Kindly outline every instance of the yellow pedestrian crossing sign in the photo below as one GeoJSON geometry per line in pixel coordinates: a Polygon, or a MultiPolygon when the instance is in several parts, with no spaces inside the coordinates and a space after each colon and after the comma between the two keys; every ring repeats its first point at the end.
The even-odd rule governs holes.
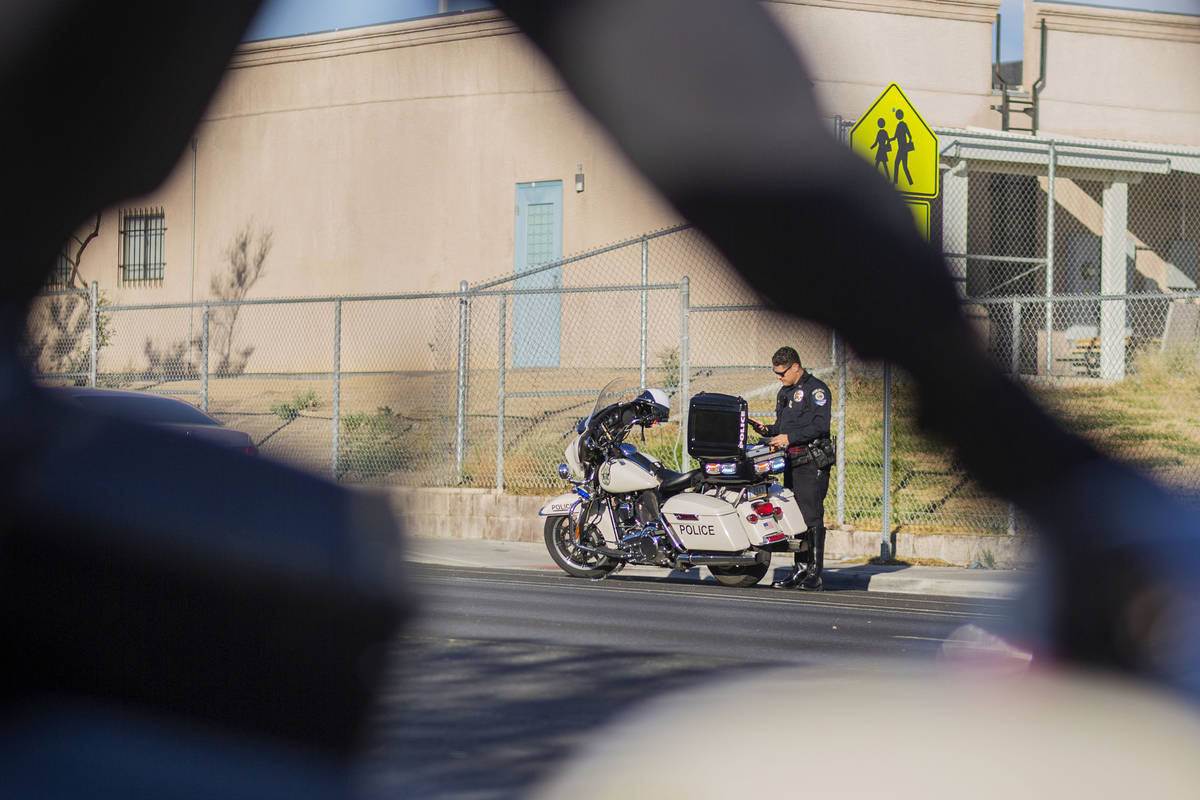
{"type": "Polygon", "coordinates": [[[904,202],[912,215],[919,232],[926,241],[930,241],[930,230],[931,216],[930,201],[905,198],[904,202]]]}
{"type": "Polygon", "coordinates": [[[905,196],[922,198],[937,198],[940,182],[937,136],[924,121],[897,84],[892,82],[860,118],[850,132],[850,147],[868,160],[905,196]]]}

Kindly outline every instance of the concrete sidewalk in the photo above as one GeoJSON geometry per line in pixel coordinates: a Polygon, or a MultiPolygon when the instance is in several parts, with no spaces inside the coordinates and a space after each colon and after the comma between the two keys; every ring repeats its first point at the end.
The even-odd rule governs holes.
{"type": "MultiPolygon", "coordinates": [[[[1020,591],[1028,574],[1024,571],[931,567],[876,566],[827,560],[823,578],[827,589],[856,589],[879,592],[904,593],[986,599],[1011,599],[1020,591]]],[[[405,556],[408,561],[453,566],[559,571],[541,542],[521,542],[475,539],[422,538],[410,537],[405,540],[405,556]]],[[[698,568],[682,573],[659,568],[630,566],[619,574],[656,577],[662,579],[712,580],[706,570],[698,568]]],[[[773,569],[758,586],[766,589],[772,580],[784,577],[793,565],[789,554],[776,554],[772,564],[773,569]]]]}

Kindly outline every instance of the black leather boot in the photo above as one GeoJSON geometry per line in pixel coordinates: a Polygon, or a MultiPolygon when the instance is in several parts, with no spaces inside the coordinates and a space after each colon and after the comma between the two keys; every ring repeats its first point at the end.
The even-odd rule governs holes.
{"type": "Polygon", "coordinates": [[[813,535],[812,542],[813,547],[812,558],[812,563],[807,573],[799,583],[799,588],[808,591],[823,591],[822,577],[824,549],[826,534],[824,525],[814,526],[812,531],[813,535]]]}
{"type": "Polygon", "coordinates": [[[771,583],[772,588],[783,589],[790,589],[795,588],[801,584],[808,572],[808,565],[803,561],[800,553],[794,554],[794,566],[790,574],[782,580],[771,583]]]}

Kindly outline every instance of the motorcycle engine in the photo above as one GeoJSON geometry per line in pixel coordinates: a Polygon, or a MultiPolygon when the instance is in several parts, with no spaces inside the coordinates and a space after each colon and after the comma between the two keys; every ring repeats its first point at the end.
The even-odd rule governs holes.
{"type": "Polygon", "coordinates": [[[661,547],[661,541],[659,536],[650,535],[639,539],[636,544],[638,554],[642,560],[648,563],[659,565],[669,564],[670,560],[663,551],[661,547]]]}
{"type": "Polygon", "coordinates": [[[667,567],[674,562],[670,554],[674,549],[662,526],[658,499],[651,489],[627,497],[615,505],[615,515],[620,532],[621,546],[636,563],[667,567]]]}
{"type": "Polygon", "coordinates": [[[657,497],[653,491],[648,490],[638,494],[634,510],[637,521],[643,526],[656,525],[661,525],[661,514],[657,497]]]}

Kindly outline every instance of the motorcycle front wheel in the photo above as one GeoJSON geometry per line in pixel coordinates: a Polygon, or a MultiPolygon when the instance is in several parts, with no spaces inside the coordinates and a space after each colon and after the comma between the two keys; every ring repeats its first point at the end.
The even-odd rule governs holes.
{"type": "Polygon", "coordinates": [[[755,585],[762,579],[770,568],[770,564],[756,564],[752,566],[713,566],[707,567],[715,579],[724,586],[737,587],[746,587],[755,585]]]}
{"type": "MultiPolygon", "coordinates": [[[[600,578],[616,568],[617,562],[606,557],[580,549],[575,541],[573,524],[570,518],[565,516],[547,517],[544,528],[545,542],[550,555],[554,561],[563,571],[575,577],[590,578],[600,578]]],[[[603,542],[590,525],[583,532],[580,539],[585,545],[594,546],[603,542]]]]}

